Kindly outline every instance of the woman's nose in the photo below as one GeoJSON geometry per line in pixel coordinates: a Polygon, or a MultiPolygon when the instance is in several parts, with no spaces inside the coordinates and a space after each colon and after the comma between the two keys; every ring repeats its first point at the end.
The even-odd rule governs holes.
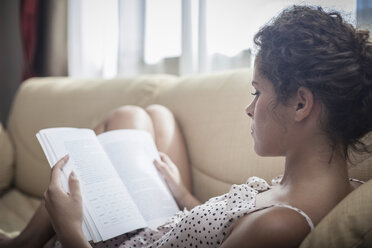
{"type": "Polygon", "coordinates": [[[252,103],[248,105],[245,110],[247,115],[252,118],[253,118],[253,112],[252,103]]]}
{"type": "Polygon", "coordinates": [[[255,106],[256,104],[257,98],[256,96],[246,108],[245,110],[247,115],[253,119],[254,115],[255,106]]]}

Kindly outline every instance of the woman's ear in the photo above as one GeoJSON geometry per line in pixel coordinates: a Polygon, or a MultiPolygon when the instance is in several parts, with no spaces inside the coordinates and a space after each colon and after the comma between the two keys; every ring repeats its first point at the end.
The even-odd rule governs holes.
{"type": "Polygon", "coordinates": [[[313,109],[314,103],[314,98],[312,93],[308,88],[304,87],[300,87],[297,91],[297,93],[295,97],[295,115],[294,117],[295,121],[299,122],[303,120],[308,117],[313,109]]]}

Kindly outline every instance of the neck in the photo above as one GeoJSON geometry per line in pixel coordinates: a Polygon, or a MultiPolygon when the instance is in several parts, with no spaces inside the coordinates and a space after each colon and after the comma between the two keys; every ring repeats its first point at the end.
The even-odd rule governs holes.
{"type": "Polygon", "coordinates": [[[336,152],[332,152],[330,148],[326,146],[310,146],[306,147],[297,147],[295,151],[289,151],[286,155],[285,171],[280,185],[284,188],[288,188],[301,187],[318,184],[319,185],[329,185],[331,184],[337,186],[341,191],[350,190],[350,185],[348,179],[348,175],[347,166],[345,158],[336,152]]]}

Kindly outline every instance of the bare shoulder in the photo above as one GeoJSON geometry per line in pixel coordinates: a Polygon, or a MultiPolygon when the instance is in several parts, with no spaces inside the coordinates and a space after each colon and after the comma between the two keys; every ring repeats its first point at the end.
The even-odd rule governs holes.
{"type": "Polygon", "coordinates": [[[353,190],[357,189],[359,187],[363,184],[361,181],[355,181],[357,180],[353,181],[350,181],[350,184],[353,190]]]}
{"type": "Polygon", "coordinates": [[[297,212],[287,208],[277,207],[270,208],[255,212],[244,217],[232,225],[227,236],[223,242],[221,247],[244,247],[248,246],[253,248],[268,247],[298,247],[309,232],[310,230],[306,220],[297,212]]]}

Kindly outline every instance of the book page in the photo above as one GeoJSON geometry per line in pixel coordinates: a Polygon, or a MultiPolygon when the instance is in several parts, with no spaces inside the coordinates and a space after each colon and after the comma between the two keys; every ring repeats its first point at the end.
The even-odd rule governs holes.
{"type": "Polygon", "coordinates": [[[110,131],[99,135],[98,138],[113,164],[126,187],[132,196],[133,199],[150,228],[155,228],[164,222],[179,210],[177,205],[166,184],[153,164],[153,159],[160,159],[159,155],[152,137],[148,132],[140,130],[132,130],[124,129],[110,131]]]}
{"type": "MultiPolygon", "coordinates": [[[[41,134],[45,134],[57,157],[62,157],[66,154],[70,154],[70,158],[64,169],[64,173],[69,174],[72,169],[75,171],[79,180],[82,194],[84,207],[88,210],[89,215],[86,219],[89,225],[88,230],[94,229],[94,225],[98,229],[100,237],[105,240],[136,229],[147,226],[134,203],[130,195],[120,179],[92,130],[87,129],[65,128],[54,128],[40,131],[41,134]]],[[[97,242],[97,236],[92,240],[97,242]]]]}

